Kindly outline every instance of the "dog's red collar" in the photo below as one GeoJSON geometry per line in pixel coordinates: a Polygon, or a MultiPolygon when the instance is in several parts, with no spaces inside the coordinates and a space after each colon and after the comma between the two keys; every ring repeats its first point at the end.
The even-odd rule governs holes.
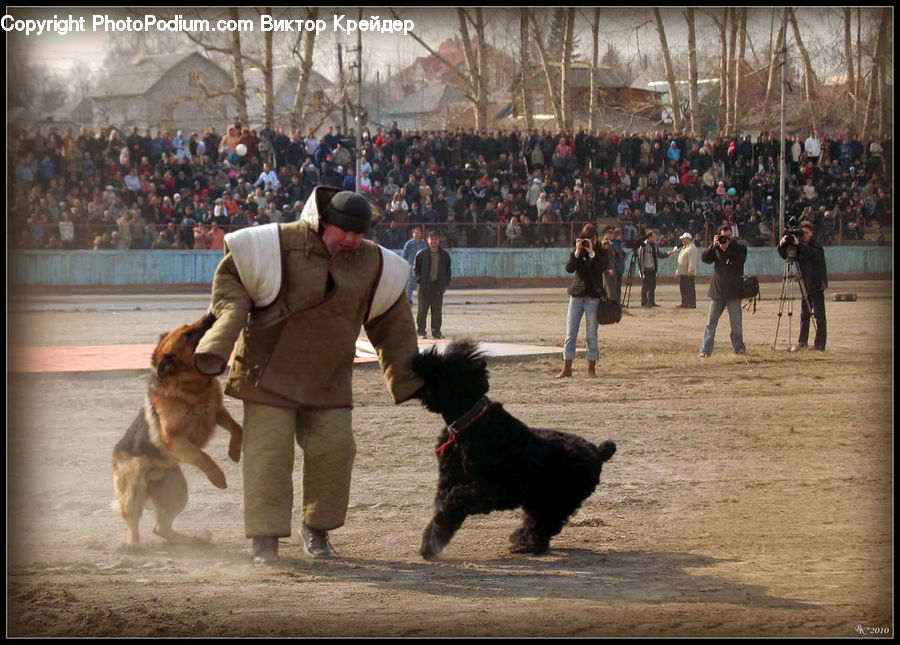
{"type": "Polygon", "coordinates": [[[459,434],[467,428],[485,413],[491,402],[485,395],[477,403],[459,418],[448,425],[447,428],[450,434],[449,439],[435,451],[435,454],[441,454],[454,442],[459,434]]]}

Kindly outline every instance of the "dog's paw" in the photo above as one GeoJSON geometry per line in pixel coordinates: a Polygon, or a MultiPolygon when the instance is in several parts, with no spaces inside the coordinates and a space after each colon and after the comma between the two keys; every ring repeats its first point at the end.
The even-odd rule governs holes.
{"type": "Polygon", "coordinates": [[[213,539],[213,535],[211,531],[205,528],[200,534],[192,536],[193,541],[195,545],[200,546],[207,546],[212,544],[213,539]]]}
{"type": "Polygon", "coordinates": [[[445,539],[439,526],[432,520],[426,527],[423,533],[422,542],[418,553],[425,559],[429,560],[438,556],[443,550],[449,538],[445,539]]]}
{"type": "Polygon", "coordinates": [[[217,472],[207,473],[209,479],[212,484],[216,487],[220,489],[227,489],[227,484],[225,476],[221,471],[217,472]]]}

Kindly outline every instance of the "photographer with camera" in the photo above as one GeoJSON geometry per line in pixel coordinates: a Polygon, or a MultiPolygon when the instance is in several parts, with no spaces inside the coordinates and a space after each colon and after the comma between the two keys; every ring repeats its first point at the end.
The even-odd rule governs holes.
{"type": "Polygon", "coordinates": [[[704,358],[709,357],[713,350],[716,329],[719,319],[726,308],[728,309],[731,328],[731,340],[734,351],[739,355],[744,354],[746,350],[742,336],[742,318],[741,299],[743,268],[747,255],[747,248],[733,240],[731,228],[727,224],[719,227],[712,243],[701,256],[703,263],[714,264],[714,271],[708,293],[711,302],[699,357],[704,358]]]}
{"type": "Polygon", "coordinates": [[[570,296],[567,317],[567,330],[563,353],[564,363],[563,369],[555,378],[572,377],[572,363],[575,357],[577,336],[583,316],[585,319],[586,341],[587,346],[586,357],[588,364],[588,376],[592,378],[596,377],[596,365],[599,355],[597,336],[598,324],[597,310],[600,298],[606,296],[603,284],[604,272],[609,269],[609,255],[598,248],[598,234],[594,224],[587,224],[583,227],[580,237],[575,240],[575,246],[566,265],[566,272],[575,274],[573,281],[567,291],[570,296]]]}
{"type": "Polygon", "coordinates": [[[778,253],[783,258],[795,257],[801,278],[803,280],[809,301],[809,306],[805,298],[802,298],[801,324],[797,343],[791,347],[791,351],[798,351],[807,347],[810,321],[810,304],[816,321],[816,331],[813,349],[824,352],[827,334],[824,290],[828,287],[824,248],[814,237],[814,224],[809,221],[803,221],[798,229],[787,229],[778,246],[778,253]],[[792,254],[792,249],[796,249],[796,255],[792,254]]]}

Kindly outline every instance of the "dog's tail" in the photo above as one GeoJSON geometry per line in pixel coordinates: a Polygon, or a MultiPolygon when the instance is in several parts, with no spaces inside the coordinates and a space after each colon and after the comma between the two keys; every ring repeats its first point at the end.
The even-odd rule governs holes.
{"type": "Polygon", "coordinates": [[[609,460],[616,452],[616,444],[610,440],[606,440],[594,447],[597,457],[601,464],[609,460]]]}

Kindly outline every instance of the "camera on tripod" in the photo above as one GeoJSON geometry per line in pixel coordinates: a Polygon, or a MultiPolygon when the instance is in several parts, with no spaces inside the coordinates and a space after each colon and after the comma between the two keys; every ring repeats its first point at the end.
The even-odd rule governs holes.
{"type": "Polygon", "coordinates": [[[783,235],[786,245],[797,246],[802,238],[802,232],[795,216],[789,217],[789,219],[784,231],[783,235]]]}
{"type": "Polygon", "coordinates": [[[785,259],[789,262],[795,261],[798,253],[798,246],[803,237],[801,229],[798,224],[795,216],[790,217],[784,230],[781,245],[785,250],[785,259]]]}
{"type": "Polygon", "coordinates": [[[644,243],[646,240],[646,235],[644,235],[632,240],[625,241],[624,246],[629,249],[636,252],[644,243]]]}

